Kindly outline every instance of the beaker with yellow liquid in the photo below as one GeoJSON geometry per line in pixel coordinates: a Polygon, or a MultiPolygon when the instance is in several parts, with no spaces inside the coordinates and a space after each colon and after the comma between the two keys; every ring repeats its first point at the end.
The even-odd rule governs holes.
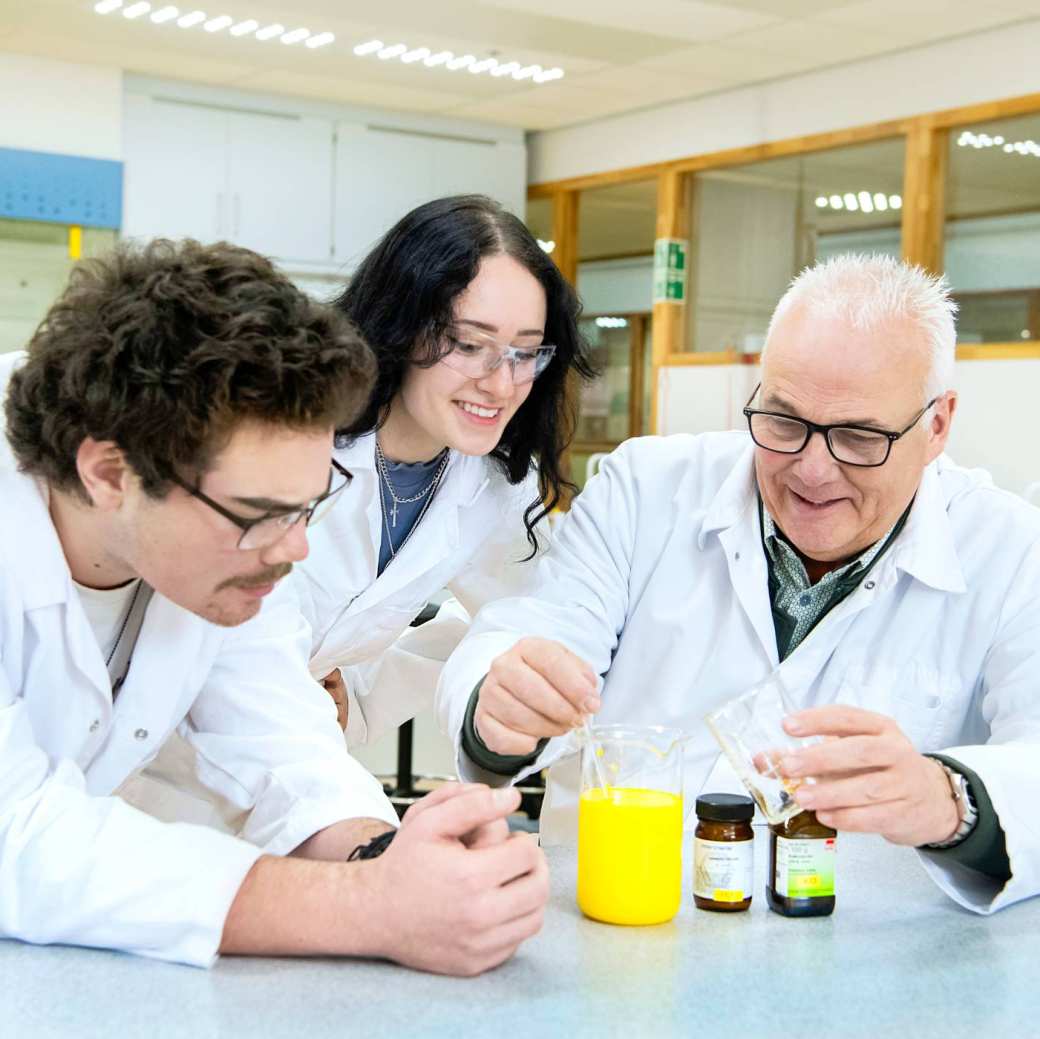
{"type": "Polygon", "coordinates": [[[678,912],[682,894],[683,799],[682,794],[683,733],[676,729],[614,725],[593,727],[582,748],[582,785],[579,808],[577,903],[585,915],[604,922],[627,925],[646,925],[667,922],[678,912]]]}

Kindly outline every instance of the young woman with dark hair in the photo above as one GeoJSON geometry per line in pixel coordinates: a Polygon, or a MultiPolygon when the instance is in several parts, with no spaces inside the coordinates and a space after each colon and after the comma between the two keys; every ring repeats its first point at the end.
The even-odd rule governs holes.
{"type": "Polygon", "coordinates": [[[459,196],[426,203],[404,217],[363,261],[336,304],[356,324],[378,359],[377,384],[368,406],[351,426],[338,432],[335,459],[355,476],[351,487],[312,536],[310,557],[299,565],[294,581],[313,632],[311,670],[336,699],[350,743],[370,742],[430,704],[440,666],[484,601],[524,592],[543,542],[547,516],[568,485],[561,471],[561,455],[575,427],[567,386],[572,374],[587,379],[594,374],[576,324],[581,307],[573,291],[521,221],[485,196],[459,196]],[[410,629],[411,622],[446,587],[453,597],[427,625],[410,629]]]}

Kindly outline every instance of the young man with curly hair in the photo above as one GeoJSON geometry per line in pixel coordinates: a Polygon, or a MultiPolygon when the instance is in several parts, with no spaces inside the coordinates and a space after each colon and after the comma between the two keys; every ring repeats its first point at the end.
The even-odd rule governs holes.
{"type": "Polygon", "coordinates": [[[307,552],[306,527],[347,488],[351,474],[330,463],[334,429],[348,425],[365,405],[375,373],[371,353],[345,317],[310,300],[260,256],[231,246],[160,242],[81,265],[23,353],[0,358],[7,436],[0,438],[0,937],[112,948],[206,966],[220,953],[373,955],[440,972],[473,974],[500,962],[539,927],[547,891],[545,861],[530,841],[509,837],[504,819],[519,798],[475,785],[446,787],[412,811],[390,842],[395,815],[376,781],[348,756],[329,698],[307,673],[309,635],[292,599],[276,585],[307,552]],[[246,815],[241,838],[194,825],[161,823],[113,795],[127,777],[149,761],[174,729],[197,751],[199,779],[246,815]]]}

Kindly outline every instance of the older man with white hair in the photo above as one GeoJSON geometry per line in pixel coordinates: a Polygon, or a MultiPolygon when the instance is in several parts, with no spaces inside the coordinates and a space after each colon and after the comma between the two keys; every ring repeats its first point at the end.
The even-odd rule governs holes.
{"type": "Polygon", "coordinates": [[[502,600],[486,607],[444,670],[438,696],[442,722],[456,738],[461,775],[506,784],[553,764],[542,828],[548,841],[561,837],[578,785],[573,729],[592,713],[598,722],[678,726],[691,734],[686,761],[686,805],[702,789],[718,754],[701,720],[706,713],[778,669],[799,708],[785,723],[792,735],[833,737],[784,759],[787,775],[816,777],[795,796],[823,822],[842,830],[871,832],[916,849],[937,884],[959,903],[981,913],[1040,892],[1040,832],[1033,813],[1040,802],[1040,511],[993,487],[986,474],[957,467],[943,454],[958,398],[952,387],[956,310],[942,281],[889,257],[842,256],[808,269],[795,280],[772,317],[758,385],[745,410],[749,431],[634,439],[614,452],[577,500],[543,564],[536,597],[502,600]]]}

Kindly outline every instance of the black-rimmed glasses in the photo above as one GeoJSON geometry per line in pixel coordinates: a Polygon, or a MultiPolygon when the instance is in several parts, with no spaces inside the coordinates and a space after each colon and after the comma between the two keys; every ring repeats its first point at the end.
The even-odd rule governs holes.
{"type": "Polygon", "coordinates": [[[340,494],[352,481],[353,475],[336,461],[332,459],[328,485],[325,492],[307,505],[285,511],[269,512],[257,518],[245,518],[234,513],[210,498],[196,486],[192,486],[174,473],[168,474],[171,481],[240,528],[242,532],[236,547],[243,550],[254,550],[270,547],[283,538],[298,523],[303,519],[306,526],[311,526],[326,515],[340,494]]]}
{"type": "Polygon", "coordinates": [[[813,434],[818,433],[822,435],[833,458],[840,463],[861,467],[880,467],[887,461],[893,444],[910,431],[940,398],[935,397],[925,405],[901,431],[888,431],[868,426],[844,423],[823,425],[785,414],[758,410],[750,406],[762,384],[758,384],[743,410],[753,440],[758,446],[770,451],[786,454],[796,454],[804,450],[813,434]]]}

